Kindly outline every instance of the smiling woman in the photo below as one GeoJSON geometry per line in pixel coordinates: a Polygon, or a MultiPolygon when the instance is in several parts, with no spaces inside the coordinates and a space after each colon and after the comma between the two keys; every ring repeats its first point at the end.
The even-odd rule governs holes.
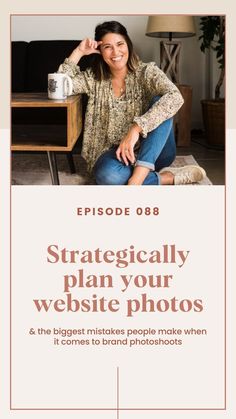
{"type": "Polygon", "coordinates": [[[102,45],[101,43],[100,49],[104,62],[108,65],[112,74],[112,84],[114,93],[116,97],[120,97],[124,93],[125,89],[125,78],[127,74],[128,70],[127,64],[129,56],[129,52],[128,47],[124,39],[121,35],[117,34],[108,34],[103,37],[102,45]]]}
{"type": "Polygon", "coordinates": [[[65,73],[71,77],[73,84],[73,94],[84,93],[88,96],[88,103],[86,111],[82,154],[87,162],[89,170],[94,172],[97,184],[108,185],[161,185],[186,184],[201,181],[205,176],[205,171],[198,166],[186,166],[175,169],[168,167],[175,160],[176,152],[172,118],[183,104],[183,99],[178,89],[154,63],[142,63],[133,49],[133,45],[124,26],[114,20],[98,25],[95,30],[95,39],[85,38],[59,68],[59,72],[65,73]],[[78,64],[82,56],[96,54],[97,56],[93,66],[85,71],[81,71],[78,64]]]}

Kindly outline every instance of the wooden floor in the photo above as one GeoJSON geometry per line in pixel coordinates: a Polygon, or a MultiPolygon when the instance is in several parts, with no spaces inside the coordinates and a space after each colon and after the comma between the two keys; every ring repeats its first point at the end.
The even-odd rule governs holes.
{"type": "Polygon", "coordinates": [[[197,161],[199,165],[203,167],[206,171],[209,178],[214,185],[225,185],[225,152],[221,150],[213,149],[208,147],[203,136],[192,136],[191,145],[190,147],[177,147],[177,155],[185,155],[192,154],[197,161]]]}

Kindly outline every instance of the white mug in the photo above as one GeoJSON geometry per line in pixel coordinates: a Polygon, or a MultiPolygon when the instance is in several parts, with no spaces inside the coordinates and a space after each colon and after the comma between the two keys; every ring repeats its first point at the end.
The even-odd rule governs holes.
{"type": "Polygon", "coordinates": [[[48,75],[48,98],[51,99],[66,99],[67,97],[68,96],[72,94],[73,90],[73,86],[71,78],[67,75],[62,73],[51,73],[49,74],[48,75]]]}

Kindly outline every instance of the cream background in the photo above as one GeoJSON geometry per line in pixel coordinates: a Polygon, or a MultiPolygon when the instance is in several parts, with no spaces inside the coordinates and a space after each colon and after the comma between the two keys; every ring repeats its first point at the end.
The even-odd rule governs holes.
{"type": "Polygon", "coordinates": [[[171,192],[171,202],[184,202],[187,193],[188,205],[171,206],[169,188],[159,187],[158,196],[155,187],[136,189],[112,188],[109,192],[109,202],[106,198],[107,187],[64,187],[56,188],[12,187],[12,227],[14,232],[12,269],[13,289],[12,297],[13,333],[13,407],[75,407],[81,406],[112,407],[116,406],[115,367],[120,366],[120,407],[157,407],[222,408],[224,404],[224,246],[223,202],[224,187],[175,187],[171,192]],[[90,327],[167,328],[208,328],[208,337],[183,337],[183,346],[170,347],[104,347],[56,347],[51,344],[51,337],[28,337],[30,327],[57,327],[72,328],[90,327]],[[168,264],[153,265],[137,264],[119,270],[112,264],[81,265],[77,264],[48,264],[46,250],[49,244],[58,244],[60,248],[75,249],[124,249],[133,244],[136,249],[159,249],[164,243],[176,245],[177,249],[191,250],[183,268],[168,264]],[[86,274],[113,274],[114,289],[76,289],[71,290],[73,298],[87,298],[92,294],[120,300],[121,307],[118,313],[74,313],[62,314],[53,312],[38,314],[31,301],[36,298],[65,298],[63,291],[63,275],[76,273],[81,266],[86,274]],[[164,298],[170,299],[174,296],[179,299],[203,299],[204,311],[200,314],[190,313],[137,313],[131,318],[126,317],[126,299],[140,298],[143,292],[155,300],[164,298]],[[104,206],[104,202],[110,206],[129,206],[131,210],[144,204],[150,207],[156,206],[160,208],[160,216],[98,217],[77,217],[76,206],[104,206]],[[125,293],[121,291],[122,284],[119,278],[121,274],[170,274],[174,276],[169,289],[136,288],[131,284],[125,293]],[[210,203],[199,207],[200,200],[210,203]],[[35,223],[35,219],[41,219],[43,223],[35,223]],[[41,202],[50,203],[41,208],[41,202]]]}
{"type": "MultiPolygon", "coordinates": [[[[145,412],[145,418],[154,418],[161,414],[161,418],[171,418],[178,419],[187,418],[196,419],[201,414],[206,418],[233,418],[236,412],[235,399],[233,395],[233,389],[236,385],[235,378],[235,359],[233,355],[235,351],[235,320],[236,316],[234,299],[235,291],[235,283],[234,279],[236,275],[234,250],[236,246],[235,237],[236,225],[234,215],[236,211],[235,188],[235,167],[234,158],[236,154],[235,131],[234,102],[235,84],[234,80],[235,68],[235,61],[233,44],[235,37],[235,7],[233,1],[199,1],[188,4],[184,1],[176,3],[163,4],[163,2],[141,2],[135,5],[135,12],[140,13],[156,13],[158,3],[158,12],[167,13],[194,13],[198,14],[209,13],[227,13],[228,28],[227,45],[227,96],[227,148],[226,152],[227,166],[226,192],[227,204],[227,273],[228,285],[227,289],[228,301],[227,309],[228,319],[227,326],[228,330],[227,407],[227,411],[177,411],[145,412]]],[[[2,385],[1,400],[1,411],[4,419],[15,418],[62,418],[68,417],[75,418],[118,418],[116,412],[64,412],[52,411],[48,412],[26,411],[9,412],[9,297],[9,231],[10,198],[9,189],[10,167],[9,151],[10,135],[8,130],[1,129],[0,153],[1,211],[1,262],[0,266],[1,272],[1,324],[3,356],[1,358],[2,385]]],[[[41,1],[40,4],[23,1],[11,1],[2,6],[0,19],[1,43],[1,50],[4,51],[5,64],[3,76],[5,81],[1,86],[1,104],[4,112],[1,112],[1,128],[9,127],[9,91],[10,85],[9,76],[10,72],[9,61],[9,13],[46,13],[55,13],[55,2],[41,1]]],[[[117,5],[103,1],[101,5],[89,3],[92,8],[88,7],[88,3],[82,5],[75,1],[71,1],[64,4],[57,4],[57,13],[68,13],[68,9],[73,13],[110,13],[117,13],[117,5]]],[[[144,418],[144,412],[121,412],[119,417],[123,419],[144,418]]],[[[120,0],[118,8],[126,13],[133,13],[133,4],[120,0]]],[[[188,196],[185,194],[185,202],[188,202],[188,196]]],[[[201,188],[202,192],[206,188],[201,188]]],[[[201,198],[201,203],[205,201],[201,198]]]]}

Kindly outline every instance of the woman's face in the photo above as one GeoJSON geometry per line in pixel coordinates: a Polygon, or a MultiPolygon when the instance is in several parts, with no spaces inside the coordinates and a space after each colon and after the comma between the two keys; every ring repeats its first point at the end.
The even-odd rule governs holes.
{"type": "Polygon", "coordinates": [[[127,62],[129,57],[129,53],[128,46],[125,39],[122,35],[114,33],[107,33],[102,39],[102,43],[100,47],[100,51],[102,56],[104,60],[108,65],[111,71],[111,72],[127,68],[127,62]]]}

